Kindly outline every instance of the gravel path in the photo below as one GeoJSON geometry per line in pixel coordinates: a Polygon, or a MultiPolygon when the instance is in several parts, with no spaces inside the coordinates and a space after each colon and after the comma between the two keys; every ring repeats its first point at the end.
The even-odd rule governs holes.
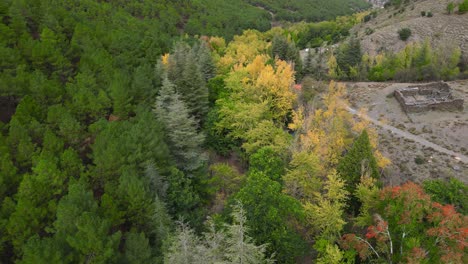
{"type": "Polygon", "coordinates": [[[350,107],[346,106],[347,111],[354,115],[367,120],[380,127],[387,130],[391,131],[392,133],[405,138],[411,140],[427,147],[448,155],[468,165],[468,156],[460,154],[428,141],[425,139],[416,135],[410,133],[389,125],[383,123],[375,119],[368,116],[369,115],[364,115],[360,114],[357,110],[350,107]]]}

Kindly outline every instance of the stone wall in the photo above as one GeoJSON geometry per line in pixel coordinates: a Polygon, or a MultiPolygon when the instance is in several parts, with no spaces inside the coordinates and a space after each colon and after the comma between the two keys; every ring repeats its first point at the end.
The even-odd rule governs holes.
{"type": "Polygon", "coordinates": [[[455,98],[453,97],[450,86],[446,83],[440,82],[426,85],[410,86],[409,87],[395,90],[394,94],[396,99],[401,105],[404,111],[408,113],[423,112],[433,110],[456,111],[464,110],[463,109],[464,100],[455,98]]]}
{"type": "Polygon", "coordinates": [[[432,110],[451,111],[462,111],[463,109],[463,104],[465,102],[461,99],[450,100],[452,101],[443,102],[439,102],[424,104],[418,104],[402,105],[402,106],[406,112],[410,113],[414,113],[425,112],[432,110]]]}

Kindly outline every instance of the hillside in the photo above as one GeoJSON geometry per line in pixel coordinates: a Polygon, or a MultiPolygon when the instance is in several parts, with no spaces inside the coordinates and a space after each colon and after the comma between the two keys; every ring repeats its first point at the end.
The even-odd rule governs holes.
{"type": "MultiPolygon", "coordinates": [[[[131,1],[118,0],[109,2],[109,4],[122,10],[141,20],[145,19],[156,20],[164,25],[166,32],[174,32],[175,28],[180,33],[186,33],[190,35],[206,35],[219,36],[229,39],[247,29],[256,29],[262,31],[269,30],[273,22],[292,21],[314,21],[331,20],[338,16],[349,15],[353,13],[371,7],[365,0],[320,0],[316,1],[300,0],[289,1],[281,0],[274,1],[258,0],[240,0],[236,1],[220,0],[171,1],[164,0],[154,1],[131,1]]],[[[31,6],[36,7],[44,6],[44,2],[38,1],[31,1],[31,6]]]]}
{"type": "MultiPolygon", "coordinates": [[[[313,20],[353,11],[363,1],[337,0],[320,1],[174,0],[0,0],[0,263],[43,264],[107,263],[111,264],[320,263],[466,263],[467,222],[468,186],[456,179],[389,186],[401,182],[389,181],[390,162],[378,146],[385,143],[371,123],[354,117],[349,108],[374,102],[346,98],[346,85],[329,80],[339,76],[359,78],[361,57],[356,39],[342,47],[335,44],[347,37],[350,29],[366,16],[364,12],[317,23],[296,23],[287,28],[271,27],[282,19],[313,20]],[[308,60],[301,66],[299,47],[313,47],[320,55],[331,43],[340,49],[328,72],[308,60]],[[312,74],[325,77],[327,82],[312,80],[312,74]],[[283,12],[298,15],[281,18],[283,12]]],[[[396,127],[390,129],[421,143],[447,128],[463,128],[467,114],[461,114],[449,124],[436,121],[430,135],[424,131],[417,138],[396,127]]],[[[422,149],[415,163],[399,171],[410,180],[429,150],[422,149]]],[[[438,146],[465,153],[460,146],[466,136],[438,146]]],[[[434,155],[441,166],[450,166],[460,174],[467,175],[459,163],[443,163],[434,155]]],[[[422,64],[444,65],[436,60],[425,60],[433,53],[422,53],[422,64]]],[[[456,72],[454,63],[446,63],[448,73],[456,72]]],[[[387,144],[408,145],[403,139],[394,144],[389,137],[387,144]]],[[[381,114],[370,109],[369,113],[375,119],[381,114]]],[[[414,131],[424,130],[422,126],[414,126],[414,131]]]]}
{"type": "Polygon", "coordinates": [[[378,11],[377,16],[366,23],[359,24],[353,30],[362,39],[361,44],[364,52],[374,55],[378,52],[386,50],[393,51],[398,51],[405,47],[405,45],[411,42],[421,42],[428,38],[433,46],[448,45],[455,45],[461,48],[465,60],[468,60],[468,14],[461,15],[457,14],[448,14],[446,8],[448,3],[451,2],[457,3],[462,1],[444,0],[421,0],[417,1],[413,1],[400,7],[389,7],[378,11]],[[409,28],[412,33],[410,37],[407,41],[400,40],[397,31],[403,28],[409,28]],[[432,13],[433,17],[422,16],[422,12],[432,13]]]}
{"type": "Polygon", "coordinates": [[[385,3],[389,2],[386,0],[367,0],[368,3],[369,1],[370,5],[371,3],[373,7],[377,7],[380,8],[384,7],[385,3]]]}
{"type": "Polygon", "coordinates": [[[270,11],[275,14],[275,18],[279,20],[292,21],[300,21],[304,20],[309,22],[312,21],[331,20],[338,16],[348,15],[367,8],[370,6],[366,1],[362,0],[317,0],[313,1],[307,0],[294,0],[296,1],[282,0],[273,1],[269,0],[245,0],[253,6],[260,6],[270,11]]]}

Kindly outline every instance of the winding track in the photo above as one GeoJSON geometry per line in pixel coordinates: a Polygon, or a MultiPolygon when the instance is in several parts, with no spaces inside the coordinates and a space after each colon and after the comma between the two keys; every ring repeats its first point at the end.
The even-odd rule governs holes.
{"type": "Polygon", "coordinates": [[[354,115],[369,121],[377,126],[387,130],[391,131],[392,133],[413,141],[442,153],[449,155],[462,162],[468,165],[468,156],[460,154],[428,141],[423,138],[410,133],[389,125],[383,123],[367,115],[360,114],[357,110],[350,107],[346,105],[345,108],[348,112],[354,115]]]}

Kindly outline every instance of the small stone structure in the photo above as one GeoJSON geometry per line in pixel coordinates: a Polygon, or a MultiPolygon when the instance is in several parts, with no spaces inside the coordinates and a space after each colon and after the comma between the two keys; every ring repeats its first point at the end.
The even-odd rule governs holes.
{"type": "Polygon", "coordinates": [[[446,82],[438,82],[425,85],[410,86],[406,88],[402,88],[395,90],[394,95],[401,105],[405,112],[409,113],[422,112],[433,110],[445,110],[450,111],[463,110],[464,99],[453,98],[452,89],[446,82]]]}

